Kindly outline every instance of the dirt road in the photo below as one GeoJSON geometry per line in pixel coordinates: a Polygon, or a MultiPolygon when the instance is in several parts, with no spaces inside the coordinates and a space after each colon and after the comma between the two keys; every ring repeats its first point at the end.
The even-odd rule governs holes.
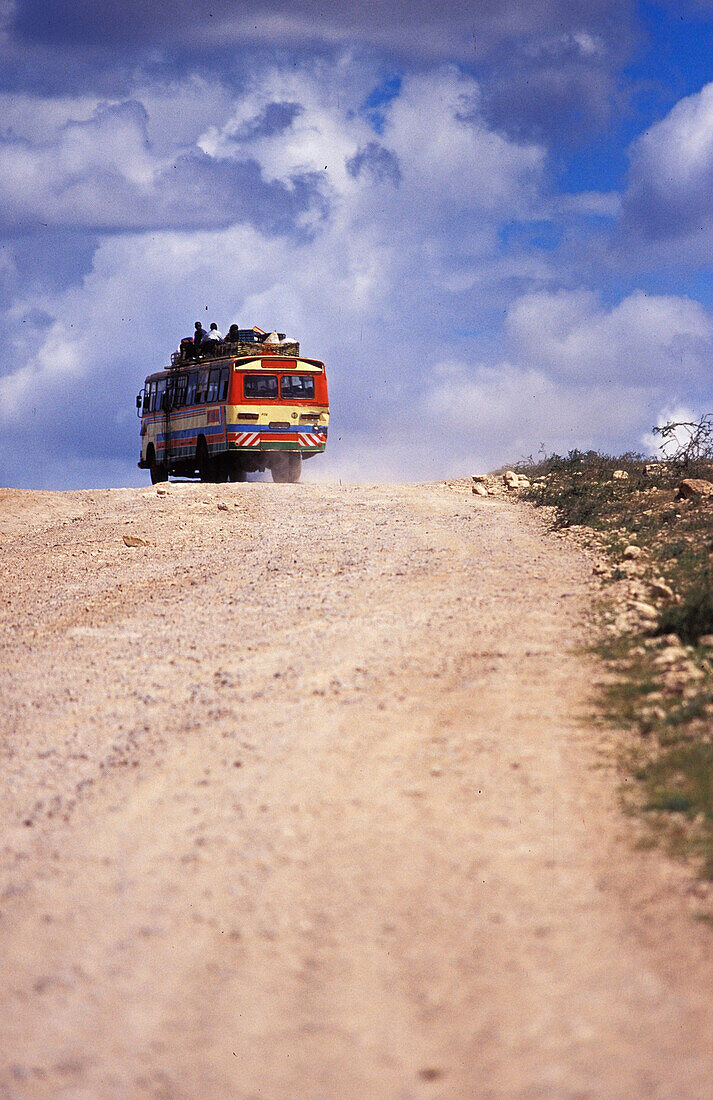
{"type": "Polygon", "coordinates": [[[705,1097],[713,1095],[713,931],[690,917],[684,875],[658,856],[632,850],[628,823],[618,813],[610,740],[589,715],[591,682],[601,671],[576,649],[586,639],[591,567],[577,550],[547,533],[525,506],[473,498],[465,486],[175,485],[154,489],[55,494],[0,491],[3,632],[2,833],[0,844],[0,1093],[2,1097],[310,1100],[505,1097],[705,1097]]]}

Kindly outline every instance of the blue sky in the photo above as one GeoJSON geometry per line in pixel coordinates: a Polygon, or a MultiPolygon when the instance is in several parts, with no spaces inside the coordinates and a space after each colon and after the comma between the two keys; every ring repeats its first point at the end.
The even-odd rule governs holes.
{"type": "Polygon", "coordinates": [[[619,0],[499,0],[430,2],[277,0],[235,3],[0,0],[0,442],[3,484],[48,488],[143,484],[134,398],[147,372],[162,365],[196,319],[282,329],[328,365],[334,416],[328,453],[305,469],[312,477],[421,478],[468,474],[535,452],[594,446],[614,452],[643,448],[653,424],[674,414],[699,415],[713,406],[713,1],[636,3],[619,0]]]}

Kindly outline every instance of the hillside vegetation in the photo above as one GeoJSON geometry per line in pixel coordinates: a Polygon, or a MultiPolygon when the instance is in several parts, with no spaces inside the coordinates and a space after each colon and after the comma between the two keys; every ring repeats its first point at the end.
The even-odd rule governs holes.
{"type": "Polygon", "coordinates": [[[538,462],[526,461],[517,468],[531,483],[523,494],[537,505],[552,507],[555,526],[595,535],[590,539],[601,555],[594,568],[604,582],[603,614],[605,629],[600,648],[615,673],[603,699],[607,717],[632,733],[625,757],[627,780],[626,806],[639,810],[651,827],[646,842],[663,838],[673,852],[693,861],[705,892],[713,878],[713,494],[713,465],[705,460],[655,463],[633,454],[615,458],[592,452],[572,451],[565,457],[555,455],[538,462]]]}

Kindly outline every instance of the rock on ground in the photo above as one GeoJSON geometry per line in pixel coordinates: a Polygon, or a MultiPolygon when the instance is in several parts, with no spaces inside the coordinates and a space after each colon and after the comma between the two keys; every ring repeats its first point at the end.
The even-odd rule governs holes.
{"type": "Polygon", "coordinates": [[[713,483],[704,479],[685,479],[679,484],[677,496],[681,499],[690,499],[698,497],[710,497],[713,493],[713,483]]]}

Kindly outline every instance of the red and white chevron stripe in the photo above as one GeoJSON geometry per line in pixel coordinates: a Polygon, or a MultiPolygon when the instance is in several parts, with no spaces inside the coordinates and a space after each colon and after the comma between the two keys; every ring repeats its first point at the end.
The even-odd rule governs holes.
{"type": "Polygon", "coordinates": [[[322,441],[318,435],[310,433],[298,433],[298,441],[300,446],[305,447],[312,447],[321,445],[322,441]]]}
{"type": "Polygon", "coordinates": [[[250,447],[259,446],[260,442],[260,432],[243,432],[235,434],[234,441],[237,447],[250,447]]]}

